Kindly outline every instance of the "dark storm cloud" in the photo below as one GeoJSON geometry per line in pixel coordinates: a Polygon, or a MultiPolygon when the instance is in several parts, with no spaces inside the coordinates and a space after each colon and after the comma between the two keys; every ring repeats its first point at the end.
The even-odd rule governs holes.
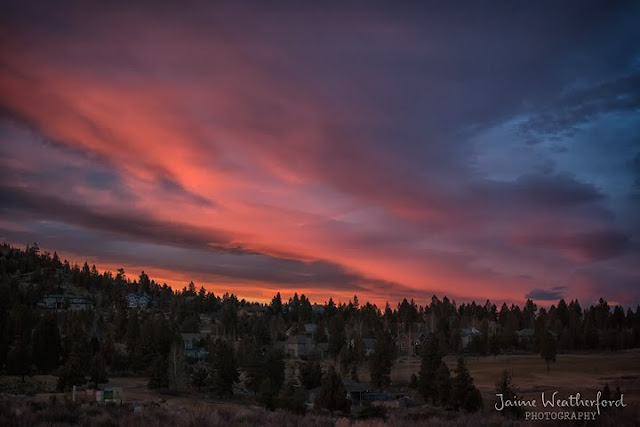
{"type": "Polygon", "coordinates": [[[305,262],[293,259],[274,257],[246,250],[231,243],[223,232],[152,220],[147,216],[140,215],[97,212],[47,195],[25,192],[19,189],[0,187],[0,211],[7,220],[12,220],[30,229],[17,232],[1,227],[3,239],[11,241],[19,240],[36,241],[43,247],[55,247],[59,250],[126,264],[134,262],[156,267],[243,281],[263,281],[288,289],[307,287],[329,289],[336,286],[356,292],[367,291],[373,287],[403,289],[400,284],[380,280],[353,273],[336,264],[324,261],[305,262]],[[66,236],[60,241],[59,236],[66,236]],[[99,245],[92,244],[99,241],[99,245]]]}
{"type": "Polygon", "coordinates": [[[539,206],[543,208],[554,208],[570,206],[599,201],[605,196],[592,184],[580,182],[573,177],[565,174],[545,175],[534,175],[530,174],[519,177],[513,186],[513,190],[522,200],[535,206],[539,206]]]}
{"type": "Polygon", "coordinates": [[[541,247],[559,250],[566,253],[570,256],[585,261],[596,261],[603,260],[615,257],[631,252],[637,252],[637,248],[632,245],[630,236],[618,230],[608,229],[589,232],[579,233],[567,233],[559,230],[552,234],[546,234],[542,231],[522,239],[523,243],[533,246],[541,247]]]}
{"type": "Polygon", "coordinates": [[[605,195],[592,184],[581,181],[566,173],[550,173],[546,174],[534,173],[530,173],[519,176],[515,181],[503,181],[489,180],[479,181],[471,184],[469,190],[470,197],[461,204],[468,203],[467,212],[472,215],[483,211],[486,216],[497,215],[502,218],[510,216],[518,217],[524,212],[544,212],[554,214],[573,209],[578,209],[586,206],[593,215],[601,216],[601,209],[598,204],[605,199],[605,195]]]}
{"type": "Polygon", "coordinates": [[[565,286],[557,286],[550,289],[551,290],[539,289],[533,289],[526,294],[525,298],[542,301],[557,301],[564,298],[567,287],[565,286]]]}
{"type": "Polygon", "coordinates": [[[125,213],[117,212],[105,212],[49,195],[42,194],[37,192],[13,187],[0,186],[0,201],[5,212],[13,211],[39,219],[51,219],[102,231],[130,238],[140,239],[144,241],[188,247],[204,248],[209,247],[244,252],[243,248],[230,246],[230,236],[222,231],[212,229],[202,229],[178,223],[171,223],[163,221],[155,221],[147,215],[136,215],[130,212],[125,213]]]}

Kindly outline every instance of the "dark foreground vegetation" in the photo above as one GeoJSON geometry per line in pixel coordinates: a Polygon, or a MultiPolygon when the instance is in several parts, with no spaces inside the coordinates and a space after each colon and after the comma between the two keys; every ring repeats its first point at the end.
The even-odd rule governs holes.
{"type": "MultiPolygon", "coordinates": [[[[529,299],[524,306],[467,303],[463,304],[434,296],[425,306],[405,299],[394,307],[360,303],[355,295],[348,303],[313,304],[303,295],[296,294],[285,302],[278,293],[268,305],[241,300],[232,294],[216,295],[192,284],[178,291],[152,280],[143,272],[133,280],[123,271],[99,273],[95,267],[71,265],[55,253],[41,252],[36,244],[21,250],[4,244],[0,248],[0,371],[24,380],[33,375],[55,375],[59,393],[77,387],[104,390],[110,378],[128,376],[148,378],[147,387],[163,393],[225,399],[240,395],[253,409],[232,415],[215,411],[164,414],[162,405],[145,408],[144,413],[87,403],[10,399],[11,390],[1,390],[0,425],[34,425],[55,422],[84,423],[90,418],[103,425],[125,425],[136,423],[136,417],[145,416],[145,424],[208,425],[236,424],[243,425],[297,425],[297,417],[306,414],[305,425],[326,425],[345,416],[352,420],[377,419],[400,425],[428,418],[431,425],[484,425],[502,415],[490,409],[494,402],[485,402],[468,369],[465,357],[507,354],[539,354],[548,371],[560,353],[580,351],[619,351],[640,345],[640,308],[611,307],[602,298],[598,304],[583,308],[577,300],[561,301],[547,309],[539,308],[529,299]],[[419,357],[421,362],[407,383],[393,383],[391,373],[399,358],[419,357]],[[456,366],[442,362],[446,355],[457,357],[456,366]],[[481,411],[483,422],[466,414],[481,411]]],[[[508,374],[495,378],[497,392],[518,393],[508,374]]],[[[504,413],[517,418],[518,413],[504,413]]]]}
{"type": "MultiPolygon", "coordinates": [[[[67,402],[44,403],[16,397],[0,401],[0,425],[22,427],[58,425],[109,426],[137,427],[141,425],[148,426],[206,427],[239,426],[296,427],[302,425],[310,427],[324,427],[373,426],[382,425],[404,427],[427,424],[434,427],[457,426],[477,427],[484,426],[505,426],[505,419],[501,415],[486,410],[479,414],[446,411],[436,408],[416,408],[391,415],[384,420],[376,419],[352,420],[320,414],[297,415],[282,411],[272,412],[257,408],[234,413],[217,410],[176,411],[162,406],[146,407],[143,411],[135,412],[128,406],[112,406],[80,405],[67,402]]],[[[623,413],[619,412],[608,412],[599,417],[593,425],[609,427],[632,426],[640,417],[640,412],[636,406],[623,413]]],[[[507,425],[512,426],[528,426],[532,423],[511,418],[507,425]]],[[[548,422],[539,422],[535,425],[554,425],[548,422]]]]}

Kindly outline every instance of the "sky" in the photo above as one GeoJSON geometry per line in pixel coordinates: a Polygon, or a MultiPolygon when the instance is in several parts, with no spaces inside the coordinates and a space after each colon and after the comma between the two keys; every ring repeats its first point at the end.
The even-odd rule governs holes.
{"type": "Polygon", "coordinates": [[[407,296],[422,304],[435,295],[461,301],[523,302],[528,297],[545,306],[565,297],[588,304],[600,298],[632,307],[640,303],[640,28],[640,2],[395,2],[373,1],[307,2],[187,1],[183,2],[1,1],[0,6],[0,240],[22,247],[33,242],[72,261],[95,263],[100,270],[124,268],[132,279],[142,271],[179,289],[191,280],[216,293],[233,292],[244,298],[267,301],[276,293],[304,293],[314,301],[359,299],[392,304],[407,296]]]}

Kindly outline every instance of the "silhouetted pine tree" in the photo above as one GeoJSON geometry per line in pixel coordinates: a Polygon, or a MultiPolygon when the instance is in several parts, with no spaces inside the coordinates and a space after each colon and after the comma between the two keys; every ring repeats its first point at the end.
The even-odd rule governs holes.
{"type": "MultiPolygon", "coordinates": [[[[496,394],[502,394],[504,400],[518,400],[522,397],[518,393],[518,389],[513,384],[511,374],[506,370],[504,370],[501,375],[500,379],[496,383],[496,394]]],[[[506,416],[518,417],[524,412],[522,407],[514,406],[506,406],[501,412],[506,416]]]]}
{"type": "Polygon", "coordinates": [[[473,382],[473,380],[467,368],[463,358],[459,358],[457,366],[454,372],[456,374],[452,382],[452,403],[455,409],[462,409],[468,412],[473,412],[483,408],[483,401],[480,392],[473,382]]]}
{"type": "Polygon", "coordinates": [[[348,411],[350,404],[349,400],[346,397],[346,391],[342,381],[336,372],[333,365],[328,367],[328,369],[324,377],[320,388],[316,396],[315,403],[318,407],[330,410],[333,414],[333,411],[348,411]]]}

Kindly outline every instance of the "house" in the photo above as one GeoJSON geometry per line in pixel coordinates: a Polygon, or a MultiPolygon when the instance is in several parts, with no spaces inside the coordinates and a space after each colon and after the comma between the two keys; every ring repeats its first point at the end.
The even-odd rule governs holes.
{"type": "Polygon", "coordinates": [[[305,335],[298,334],[289,337],[285,343],[285,353],[288,357],[293,358],[303,358],[308,356],[316,349],[316,345],[311,338],[305,335]]]}
{"type": "Polygon", "coordinates": [[[195,347],[205,336],[204,334],[196,333],[181,333],[181,336],[184,343],[184,348],[186,349],[190,349],[195,347]]]}
{"type": "Polygon", "coordinates": [[[317,325],[315,324],[304,324],[304,334],[309,336],[313,337],[317,329],[317,325]]]}
{"type": "Polygon", "coordinates": [[[247,317],[252,317],[266,312],[268,308],[266,306],[259,304],[250,304],[240,308],[237,313],[238,317],[246,316],[247,317]]]}
{"type": "Polygon", "coordinates": [[[478,337],[482,335],[482,332],[475,328],[471,327],[471,328],[460,328],[461,349],[466,349],[474,338],[474,337],[478,337]]]}
{"type": "Polygon", "coordinates": [[[69,298],[69,303],[70,309],[74,311],[81,310],[88,310],[93,308],[93,303],[85,297],[74,295],[69,298]]]}
{"type": "Polygon", "coordinates": [[[328,354],[328,343],[324,342],[325,343],[316,343],[315,346],[316,347],[312,350],[318,353],[322,359],[328,354]]]}
{"type": "Polygon", "coordinates": [[[516,331],[516,335],[517,339],[519,345],[526,346],[535,344],[535,330],[532,328],[527,328],[516,331]]]}
{"type": "Polygon", "coordinates": [[[414,336],[413,341],[413,345],[415,350],[415,354],[419,354],[423,344],[426,341],[427,337],[425,333],[421,331],[416,335],[414,336]]]}
{"type": "Polygon", "coordinates": [[[399,334],[396,342],[398,354],[400,356],[409,356],[414,354],[414,343],[412,338],[408,334],[403,332],[399,334]]]}
{"type": "Polygon", "coordinates": [[[285,331],[285,336],[290,337],[294,336],[297,334],[298,330],[298,326],[295,324],[291,326],[285,331]]]}
{"type": "Polygon", "coordinates": [[[208,356],[209,352],[203,348],[199,347],[194,347],[196,348],[186,349],[184,351],[185,357],[192,359],[202,360],[207,358],[206,357],[208,356]]]}
{"type": "Polygon", "coordinates": [[[201,340],[206,337],[204,334],[196,333],[182,333],[181,335],[184,345],[184,353],[187,358],[200,359],[204,359],[208,355],[208,351],[199,345],[201,340]]]}
{"type": "MultiPolygon", "coordinates": [[[[528,348],[534,347],[536,340],[536,336],[535,329],[531,328],[527,328],[516,331],[516,335],[518,343],[518,346],[528,348]]],[[[548,332],[557,340],[557,334],[549,329],[548,332]]]]}
{"type": "Polygon", "coordinates": [[[147,307],[151,301],[150,297],[146,295],[138,295],[134,293],[129,293],[126,298],[129,308],[141,308],[143,309],[147,307]]]}
{"type": "Polygon", "coordinates": [[[324,306],[316,303],[315,302],[312,306],[312,312],[315,314],[323,314],[324,312],[324,306]]]}
{"type": "Polygon", "coordinates": [[[349,379],[345,379],[343,382],[345,389],[347,393],[347,397],[351,402],[352,405],[360,405],[366,401],[366,397],[369,392],[369,389],[367,385],[349,379]]]}
{"type": "Polygon", "coordinates": [[[73,311],[93,309],[93,303],[88,299],[82,296],[66,293],[64,294],[52,294],[44,296],[38,303],[38,307],[46,309],[61,310],[71,309],[73,311]]]}
{"type": "Polygon", "coordinates": [[[369,357],[370,356],[375,352],[376,340],[377,339],[368,338],[364,338],[363,340],[365,357],[369,357]]]}

